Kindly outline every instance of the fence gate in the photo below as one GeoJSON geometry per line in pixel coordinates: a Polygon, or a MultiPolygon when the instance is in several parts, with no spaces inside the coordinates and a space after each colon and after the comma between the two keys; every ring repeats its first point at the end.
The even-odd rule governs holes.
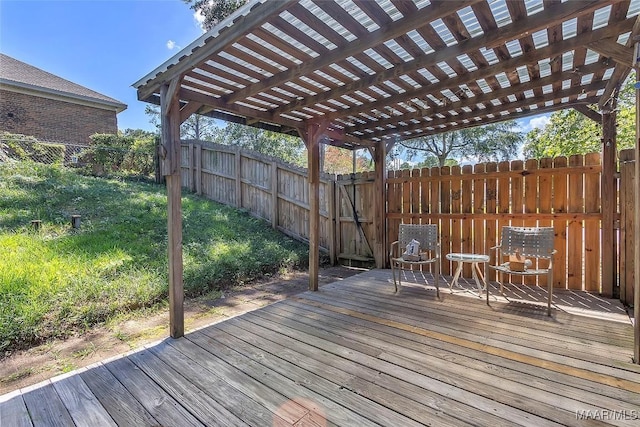
{"type": "Polygon", "coordinates": [[[373,221],[374,172],[365,172],[356,174],[344,175],[338,175],[336,183],[336,242],[338,258],[348,262],[367,263],[375,262],[373,254],[373,247],[375,227],[373,221]]]}

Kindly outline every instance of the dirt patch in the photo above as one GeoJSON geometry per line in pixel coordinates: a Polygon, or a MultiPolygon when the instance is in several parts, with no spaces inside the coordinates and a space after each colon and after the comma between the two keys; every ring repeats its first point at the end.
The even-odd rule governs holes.
{"type": "MultiPolygon", "coordinates": [[[[63,341],[54,341],[14,354],[0,362],[0,394],[4,394],[42,381],[60,374],[68,372],[164,338],[168,335],[169,320],[167,309],[159,312],[113,323],[108,325],[94,328],[89,332],[63,341]]],[[[241,314],[308,290],[308,276],[306,272],[293,272],[232,289],[220,293],[185,301],[185,330],[188,331],[241,314]]],[[[321,268],[319,274],[319,285],[322,286],[362,272],[363,270],[338,266],[321,268]]]]}

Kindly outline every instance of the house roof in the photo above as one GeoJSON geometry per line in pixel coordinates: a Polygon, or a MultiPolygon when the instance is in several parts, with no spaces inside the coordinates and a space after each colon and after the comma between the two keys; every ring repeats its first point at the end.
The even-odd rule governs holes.
{"type": "Polygon", "coordinates": [[[117,112],[123,111],[128,106],[117,100],[67,80],[4,54],[0,53],[0,88],[12,89],[16,91],[24,92],[49,98],[63,98],[69,102],[94,104],[99,107],[113,109],[117,112]]]}
{"type": "Polygon", "coordinates": [[[219,118],[285,132],[297,132],[311,122],[329,123],[324,143],[353,148],[433,134],[568,108],[573,108],[598,121],[600,111],[615,108],[616,93],[632,68],[634,38],[640,33],[640,0],[583,0],[579,1],[531,0],[334,0],[254,0],[134,84],[140,100],[159,104],[160,86],[175,87],[185,115],[195,111],[219,118]]]}

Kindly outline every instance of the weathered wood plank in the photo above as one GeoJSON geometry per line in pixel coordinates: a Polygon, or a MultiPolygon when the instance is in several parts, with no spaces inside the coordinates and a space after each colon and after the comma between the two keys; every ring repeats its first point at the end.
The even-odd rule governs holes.
{"type": "MultiPolygon", "coordinates": [[[[292,306],[293,304],[278,304],[279,309],[268,311],[288,319],[294,314],[297,321],[309,326],[316,324],[322,325],[321,329],[326,332],[337,331],[342,337],[385,350],[385,359],[393,363],[398,356],[423,364],[443,376],[455,377],[460,372],[460,365],[469,369],[464,376],[483,383],[488,387],[498,389],[502,392],[520,394],[570,412],[584,409],[586,403],[592,411],[603,406],[621,411],[629,406],[629,402],[623,402],[600,395],[589,396],[585,398],[584,394],[573,386],[573,381],[566,385],[549,378],[538,378],[533,374],[526,372],[512,372],[511,365],[515,364],[507,361],[498,362],[505,368],[499,370],[491,369],[491,365],[485,364],[485,355],[481,353],[473,354],[474,358],[466,354],[452,354],[433,350],[430,344],[417,343],[417,337],[407,334],[406,338],[397,336],[393,328],[385,328],[383,333],[372,331],[367,327],[349,326],[350,318],[333,319],[325,314],[332,312],[319,308],[315,311],[323,315],[313,315],[307,310],[311,307],[300,304],[292,306]]],[[[565,422],[573,420],[570,414],[565,422]]],[[[413,369],[408,361],[406,366],[413,369]]]]}
{"type": "MultiPolygon", "coordinates": [[[[618,357],[622,360],[628,359],[630,349],[610,344],[604,344],[590,339],[593,335],[587,328],[574,336],[567,333],[558,332],[558,325],[568,325],[571,320],[561,319],[554,319],[552,324],[545,327],[541,325],[544,321],[522,324],[522,317],[514,319],[489,310],[485,311],[479,309],[472,314],[468,312],[467,307],[453,304],[440,305],[424,304],[418,298],[406,296],[412,300],[394,298],[390,300],[388,296],[372,294],[369,289],[349,287],[348,289],[334,289],[332,293],[348,300],[355,300],[392,311],[396,310],[403,313],[414,313],[419,317],[427,317],[434,320],[440,320],[443,325],[463,331],[476,330],[480,334],[494,334],[509,341],[521,339],[532,346],[539,344],[549,352],[562,354],[566,351],[574,351],[577,358],[584,358],[590,360],[588,355],[583,354],[585,345],[589,347],[595,356],[599,355],[609,361],[614,357],[618,357]],[[554,342],[561,337],[562,342],[554,342]]],[[[628,345],[628,340],[623,343],[628,345]]]]}
{"type": "MultiPolygon", "coordinates": [[[[278,377],[272,377],[264,384],[253,377],[248,375],[244,372],[214,355],[208,349],[215,349],[211,344],[201,338],[197,333],[193,333],[185,340],[170,341],[167,343],[182,353],[211,372],[215,372],[224,378],[231,385],[272,412],[277,413],[279,417],[292,424],[296,422],[309,412],[308,409],[298,404],[288,404],[283,411],[281,407],[290,399],[281,394],[281,390],[290,387],[289,383],[278,377]]],[[[261,379],[261,374],[256,376],[261,379]]]]}
{"type": "MultiPolygon", "coordinates": [[[[574,220],[569,222],[568,227],[568,246],[567,250],[568,266],[568,288],[580,290],[583,289],[583,224],[581,220],[574,220]]],[[[569,194],[568,211],[574,213],[583,213],[584,204],[583,187],[583,174],[570,172],[569,177],[568,196],[569,194]]],[[[578,167],[583,165],[583,155],[573,155],[569,157],[569,165],[578,167]]]]}
{"type": "Polygon", "coordinates": [[[129,356],[132,361],[155,382],[172,396],[189,396],[188,399],[180,400],[180,404],[206,425],[245,426],[246,424],[211,397],[182,376],[179,372],[174,370],[148,350],[141,350],[129,356]]]}
{"type": "MultiPolygon", "coordinates": [[[[548,369],[560,372],[571,372],[575,376],[600,382],[604,384],[613,385],[632,391],[640,391],[640,374],[631,373],[627,371],[571,358],[563,355],[551,354],[532,348],[527,348],[495,339],[458,331],[453,336],[445,326],[434,324],[425,325],[423,319],[405,315],[400,316],[395,312],[391,314],[377,310],[373,310],[353,301],[346,303],[340,301],[332,303],[331,309],[363,319],[367,319],[398,328],[409,330],[470,348],[481,349],[486,352],[539,366],[544,366],[548,369]]],[[[314,299],[313,295],[305,296],[306,299],[314,299]]]]}
{"type": "Polygon", "coordinates": [[[170,395],[144,373],[131,361],[127,358],[120,358],[107,363],[104,365],[110,372],[114,376],[124,385],[127,389],[158,422],[162,425],[203,426],[204,424],[183,408],[177,400],[180,396],[174,397],[170,395]]]}
{"type": "Polygon", "coordinates": [[[88,387],[79,375],[70,375],[62,379],[57,379],[52,382],[54,387],[74,421],[75,425],[79,427],[84,426],[116,426],[115,422],[88,387]]]}
{"type": "Polygon", "coordinates": [[[148,348],[154,355],[180,373],[187,380],[209,395],[239,418],[251,425],[268,425],[272,423],[278,425],[290,425],[291,423],[286,421],[234,387],[226,381],[224,377],[215,372],[208,370],[185,355],[172,346],[166,344],[148,348]]]}
{"type": "MultiPolygon", "coordinates": [[[[219,325],[219,330],[209,329],[202,332],[222,344],[243,354],[246,358],[247,364],[252,359],[273,370],[325,398],[324,402],[329,401],[338,402],[352,411],[351,419],[338,418],[333,415],[336,406],[331,410],[326,409],[322,411],[330,422],[358,425],[364,424],[373,425],[380,422],[387,425],[420,425],[406,417],[412,414],[399,414],[381,405],[364,398],[345,385],[354,377],[352,372],[339,372],[324,364],[324,369],[313,370],[314,365],[318,368],[318,362],[308,361],[301,355],[294,352],[287,352],[291,357],[276,359],[275,355],[285,348],[276,342],[268,342],[264,340],[260,342],[265,352],[241,340],[252,340],[252,345],[256,343],[246,331],[233,325],[219,325]]],[[[302,396],[306,395],[305,391],[298,388],[296,392],[302,392],[302,396]]],[[[386,394],[386,398],[392,398],[392,394],[386,394]]],[[[344,408],[339,408],[339,412],[344,412],[344,408]]],[[[439,423],[436,417],[433,422],[439,423]]]]}
{"type": "Polygon", "coordinates": [[[43,426],[64,427],[73,425],[73,420],[70,415],[63,402],[53,386],[50,382],[45,385],[39,385],[23,390],[23,397],[34,427],[43,426]]]}
{"type": "Polygon", "coordinates": [[[480,313],[471,317],[462,310],[448,307],[444,309],[427,309],[395,299],[391,301],[383,296],[368,295],[364,292],[357,292],[336,290],[337,295],[346,301],[354,300],[366,307],[386,307],[385,313],[400,312],[415,319],[427,317],[439,325],[443,325],[449,330],[451,335],[455,335],[459,332],[473,334],[483,337],[489,336],[493,339],[520,345],[526,350],[531,348],[572,357],[578,359],[606,364],[611,362],[613,357],[619,357],[619,360],[629,360],[630,356],[629,351],[613,345],[589,345],[590,349],[589,355],[584,352],[585,345],[584,340],[572,340],[568,337],[564,338],[562,342],[553,342],[559,335],[543,331],[535,333],[529,332],[536,323],[531,324],[528,328],[505,322],[496,324],[494,315],[488,314],[484,316],[480,313]]]}
{"type": "Polygon", "coordinates": [[[32,427],[33,425],[22,395],[18,392],[11,393],[4,396],[0,397],[0,426],[15,427],[32,427]]]}
{"type": "MultiPolygon", "coordinates": [[[[612,328],[611,323],[602,320],[565,314],[561,311],[554,313],[554,318],[550,319],[541,315],[540,309],[533,306],[518,306],[518,311],[498,310],[483,305],[474,307],[474,313],[477,317],[495,321],[497,315],[501,323],[513,325],[520,325],[524,315],[527,319],[527,326],[533,326],[526,328],[529,333],[534,333],[539,330],[545,330],[557,335],[581,337],[583,342],[595,341],[605,343],[618,343],[622,348],[633,341],[629,335],[630,324],[626,319],[624,324],[616,323],[616,327],[612,328]],[[557,324],[564,326],[558,330],[557,324]]],[[[429,302],[430,295],[419,287],[402,287],[401,298],[388,299],[393,295],[393,286],[389,285],[388,272],[384,272],[385,276],[383,283],[376,283],[380,288],[377,292],[382,298],[386,298],[389,304],[393,306],[398,300],[403,301],[396,304],[411,304],[429,312],[447,310],[456,316],[464,315],[467,310],[466,306],[470,302],[464,297],[453,294],[442,300],[441,309],[435,307],[429,302]]],[[[372,293],[372,276],[368,273],[365,280],[351,280],[347,292],[372,293]]],[[[329,285],[327,291],[334,288],[334,285],[329,285]]]]}
{"type": "MultiPolygon", "coordinates": [[[[468,422],[453,417],[456,413],[487,422],[501,422],[497,418],[474,410],[466,405],[454,401],[450,402],[436,394],[417,387],[404,387],[403,383],[396,379],[381,380],[378,372],[348,360],[332,357],[331,354],[306,343],[291,345],[295,342],[274,334],[262,336],[265,331],[261,327],[249,322],[238,322],[234,324],[232,322],[202,331],[257,360],[261,360],[262,351],[275,355],[287,361],[292,361],[296,366],[281,366],[277,360],[270,361],[270,365],[287,373],[292,369],[297,370],[301,368],[327,379],[338,385],[396,411],[417,421],[434,425],[464,425],[468,422]],[[375,383],[380,381],[384,386],[375,383]]],[[[387,417],[378,416],[375,406],[367,405],[365,400],[358,398],[358,404],[348,406],[354,408],[361,407],[365,415],[378,423],[387,417]]],[[[341,398],[340,403],[345,404],[349,403],[341,398]]]]}
{"type": "Polygon", "coordinates": [[[104,365],[97,365],[84,371],[79,374],[85,383],[118,425],[153,426],[157,426],[158,422],[149,413],[109,371],[104,365]]]}
{"type": "MultiPolygon", "coordinates": [[[[440,169],[440,212],[446,214],[451,213],[451,191],[450,168],[451,167],[445,166],[440,169]]],[[[443,217],[440,221],[440,235],[441,251],[443,255],[451,252],[451,222],[449,218],[443,217]]],[[[451,274],[450,264],[446,262],[442,264],[442,274],[447,275],[451,274]]]]}
{"type": "MultiPolygon", "coordinates": [[[[534,159],[530,159],[525,162],[525,169],[534,173],[524,176],[524,203],[525,201],[524,212],[529,215],[522,225],[528,227],[534,227],[538,226],[535,215],[538,211],[538,201],[540,197],[538,190],[538,176],[534,174],[538,169],[538,160],[534,159]]],[[[524,284],[531,285],[537,285],[537,276],[524,276],[522,279],[524,284]]],[[[537,268],[537,260],[533,259],[534,263],[532,267],[537,268]]]]}
{"type": "Polygon", "coordinates": [[[389,327],[362,319],[358,319],[317,306],[308,304],[303,300],[296,301],[288,300],[278,305],[280,310],[298,313],[304,309],[304,315],[296,317],[303,322],[305,317],[322,325],[324,329],[334,328],[338,330],[345,330],[367,336],[376,337],[403,347],[412,348],[425,353],[425,359],[436,358],[470,368],[483,370],[497,376],[535,386],[544,390],[554,390],[568,397],[572,396],[593,404],[599,403],[614,408],[625,403],[640,404],[640,396],[625,392],[615,387],[608,386],[577,378],[561,373],[551,373],[545,369],[487,354],[483,352],[461,347],[438,340],[389,327]],[[342,325],[338,329],[337,322],[342,325]]]}
{"type": "Polygon", "coordinates": [[[268,329],[272,329],[274,324],[277,324],[281,334],[286,335],[299,341],[303,339],[318,348],[323,348],[333,354],[391,375],[410,383],[432,391],[437,391],[459,401],[463,401],[471,406],[486,412],[491,412],[503,418],[525,425],[555,425],[524,411],[514,408],[508,404],[497,401],[498,397],[492,395],[492,397],[482,396],[482,388],[469,384],[461,385],[468,382],[465,378],[446,378],[447,382],[443,381],[444,378],[436,379],[434,372],[420,372],[420,375],[408,368],[381,359],[382,351],[372,346],[358,344],[345,339],[291,322],[283,321],[277,323],[267,319],[267,313],[260,313],[260,316],[249,315],[244,317],[244,320],[252,321],[256,324],[263,324],[268,329]],[[474,391],[469,391],[470,387],[474,391]]]}

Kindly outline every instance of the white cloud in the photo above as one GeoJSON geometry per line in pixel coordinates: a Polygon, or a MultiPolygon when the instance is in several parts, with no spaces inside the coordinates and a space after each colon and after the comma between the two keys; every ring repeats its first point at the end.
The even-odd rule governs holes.
{"type": "Polygon", "coordinates": [[[540,116],[532,118],[529,122],[529,126],[530,130],[537,128],[541,129],[545,127],[550,121],[550,117],[547,115],[543,115],[545,116],[540,116]]]}
{"type": "Polygon", "coordinates": [[[197,26],[204,32],[206,32],[205,28],[204,27],[205,16],[202,14],[200,9],[195,12],[194,12],[193,16],[197,26]]]}
{"type": "Polygon", "coordinates": [[[536,116],[529,119],[525,118],[520,119],[516,120],[516,127],[514,130],[522,132],[527,133],[536,128],[543,129],[550,121],[550,114],[544,114],[542,115],[536,116]]]}
{"type": "Polygon", "coordinates": [[[172,49],[176,48],[176,43],[174,41],[170,40],[168,40],[166,44],[166,45],[169,50],[174,50],[172,49]]]}

